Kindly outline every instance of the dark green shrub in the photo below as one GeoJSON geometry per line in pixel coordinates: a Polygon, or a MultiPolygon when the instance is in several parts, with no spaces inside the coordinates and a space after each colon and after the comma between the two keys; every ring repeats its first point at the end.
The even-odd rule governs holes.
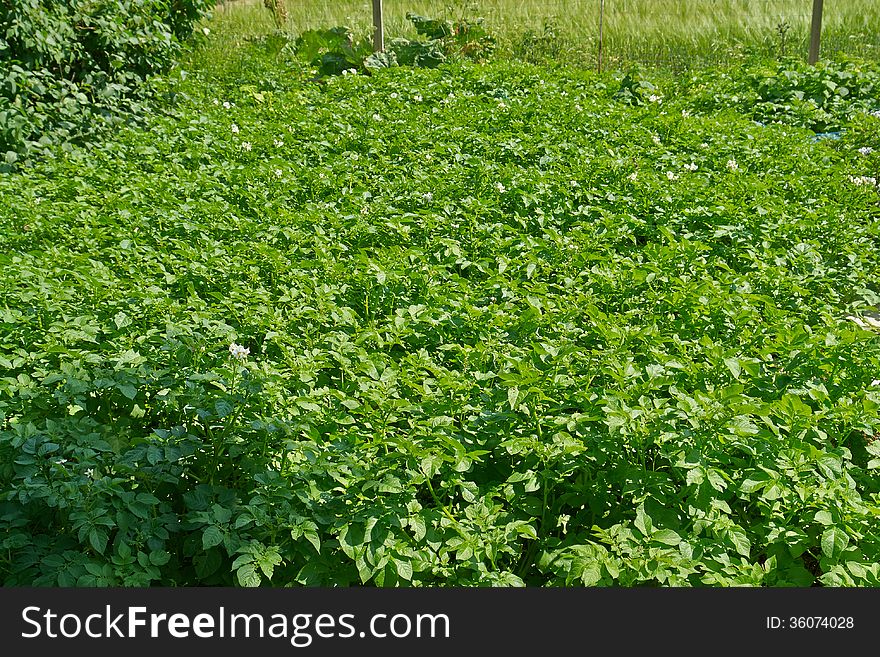
{"type": "Polygon", "coordinates": [[[205,15],[214,0],[3,0],[0,4],[0,152],[6,152],[7,167],[20,155],[58,141],[75,140],[89,134],[127,109],[140,83],[148,76],[164,69],[169,65],[182,40],[191,36],[195,22],[205,15]]]}

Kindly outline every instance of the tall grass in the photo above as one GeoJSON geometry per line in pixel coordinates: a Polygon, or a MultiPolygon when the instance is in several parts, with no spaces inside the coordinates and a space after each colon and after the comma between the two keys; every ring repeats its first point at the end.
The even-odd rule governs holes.
{"type": "MultiPolygon", "coordinates": [[[[634,61],[677,68],[735,58],[744,54],[807,56],[812,4],[811,0],[605,0],[605,61],[612,66],[634,61]]],[[[600,0],[385,0],[385,32],[388,38],[416,35],[405,15],[409,12],[440,18],[483,18],[489,28],[497,35],[500,55],[532,60],[556,60],[594,65],[597,50],[600,0]]],[[[822,56],[829,56],[841,52],[868,57],[880,57],[880,2],[876,0],[839,0],[825,3],[822,56]]],[[[288,14],[286,30],[294,34],[310,28],[345,25],[366,36],[372,29],[371,3],[367,0],[285,0],[288,14]]],[[[264,34],[275,29],[271,13],[264,8],[262,0],[225,0],[216,11],[214,25],[238,36],[264,34]]]]}

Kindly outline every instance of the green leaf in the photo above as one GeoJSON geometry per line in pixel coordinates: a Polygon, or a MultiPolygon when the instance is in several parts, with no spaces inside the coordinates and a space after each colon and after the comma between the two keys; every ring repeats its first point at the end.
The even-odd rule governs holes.
{"type": "Polygon", "coordinates": [[[117,387],[124,396],[133,401],[137,395],[137,388],[132,385],[128,384],[118,384],[117,387]]]}
{"type": "Polygon", "coordinates": [[[644,503],[641,503],[636,510],[636,517],[634,523],[637,529],[646,537],[650,536],[653,532],[653,523],[650,517],[646,513],[644,503]]]}
{"type": "Polygon", "coordinates": [[[581,584],[586,587],[593,587],[601,581],[602,573],[601,566],[598,561],[590,559],[579,560],[578,567],[580,571],[580,576],[581,584]]]}
{"type": "Polygon", "coordinates": [[[162,566],[166,564],[170,561],[171,555],[167,551],[163,550],[153,550],[149,555],[149,559],[152,564],[156,566],[162,566]]]}
{"type": "Polygon", "coordinates": [[[413,576],[413,567],[410,561],[399,560],[395,560],[394,563],[396,567],[397,573],[402,579],[407,581],[411,581],[413,576]]]}
{"type": "Polygon", "coordinates": [[[422,541],[426,535],[426,527],[424,519],[420,516],[414,516],[409,519],[409,524],[414,533],[414,537],[416,541],[422,541]]]}
{"type": "Polygon", "coordinates": [[[220,544],[224,541],[223,533],[217,526],[209,526],[204,531],[202,537],[202,544],[204,549],[207,550],[220,544]]]}
{"type": "Polygon", "coordinates": [[[106,531],[99,528],[93,527],[89,532],[88,536],[89,542],[95,551],[101,554],[103,554],[106,548],[108,540],[108,535],[106,531]]]}
{"type": "Polygon", "coordinates": [[[750,556],[751,544],[744,530],[738,527],[734,527],[727,530],[727,535],[733,544],[737,552],[744,557],[748,558],[750,556]]]}
{"type": "Polygon", "coordinates": [[[676,532],[670,529],[662,529],[652,534],[651,539],[653,540],[669,546],[678,546],[682,539],[680,535],[676,532]]]}
{"type": "Polygon", "coordinates": [[[272,576],[274,572],[274,568],[282,563],[282,558],[278,553],[276,548],[273,547],[268,549],[265,553],[261,554],[256,561],[260,569],[267,579],[271,580],[272,576]]]}
{"type": "Polygon", "coordinates": [[[771,480],[769,475],[763,472],[753,472],[750,476],[743,481],[740,486],[740,491],[747,493],[752,493],[764,487],[771,480]]]}
{"type": "Polygon", "coordinates": [[[724,358],[724,362],[728,369],[731,373],[735,379],[739,380],[741,375],[741,371],[742,371],[739,360],[735,358],[724,358]]]}
{"type": "Polygon", "coordinates": [[[821,548],[824,555],[830,559],[837,559],[845,549],[849,541],[849,536],[842,530],[836,527],[830,527],[823,532],[821,539],[821,548]]]}
{"type": "Polygon", "coordinates": [[[256,572],[255,564],[251,562],[244,565],[236,571],[236,578],[241,587],[259,587],[261,580],[260,575],[256,572]]]}

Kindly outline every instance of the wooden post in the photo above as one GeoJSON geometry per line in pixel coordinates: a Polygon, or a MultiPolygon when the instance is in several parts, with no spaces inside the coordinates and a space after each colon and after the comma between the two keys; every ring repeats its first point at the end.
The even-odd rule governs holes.
{"type": "Polygon", "coordinates": [[[813,0],[813,8],[811,30],[809,56],[809,64],[813,65],[817,63],[819,58],[820,45],[822,22],[823,4],[823,0],[813,0]]]}
{"type": "Polygon", "coordinates": [[[372,0],[373,14],[374,36],[373,46],[374,44],[374,52],[379,52],[384,51],[384,40],[383,17],[382,0],[372,0]]]}
{"type": "Polygon", "coordinates": [[[599,25],[598,48],[597,66],[599,74],[602,72],[604,35],[604,12],[605,0],[600,0],[599,17],[599,25]]]}

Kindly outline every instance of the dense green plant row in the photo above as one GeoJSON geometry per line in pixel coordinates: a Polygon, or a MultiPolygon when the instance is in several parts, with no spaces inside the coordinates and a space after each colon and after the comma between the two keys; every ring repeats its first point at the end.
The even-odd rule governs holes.
{"type": "Polygon", "coordinates": [[[215,4],[214,0],[125,0],[110,2],[94,2],[90,0],[18,0],[0,4],[0,172],[7,170],[22,156],[94,134],[97,129],[134,117],[134,111],[142,109],[135,97],[139,86],[147,76],[167,68],[183,41],[191,36],[195,24],[215,4]]]}
{"type": "MultiPolygon", "coordinates": [[[[125,129],[100,147],[69,150],[27,172],[0,177],[0,573],[6,585],[643,585],[880,585],[880,440],[880,341],[851,320],[877,305],[880,129],[876,106],[825,103],[843,129],[841,139],[813,141],[793,110],[774,112],[775,125],[705,101],[733,92],[723,79],[631,81],[507,64],[398,68],[316,80],[284,52],[255,43],[205,71],[158,81],[168,100],[145,118],[148,130],[125,129]]],[[[876,66],[841,65],[854,73],[853,91],[877,78],[876,66]]]]}

